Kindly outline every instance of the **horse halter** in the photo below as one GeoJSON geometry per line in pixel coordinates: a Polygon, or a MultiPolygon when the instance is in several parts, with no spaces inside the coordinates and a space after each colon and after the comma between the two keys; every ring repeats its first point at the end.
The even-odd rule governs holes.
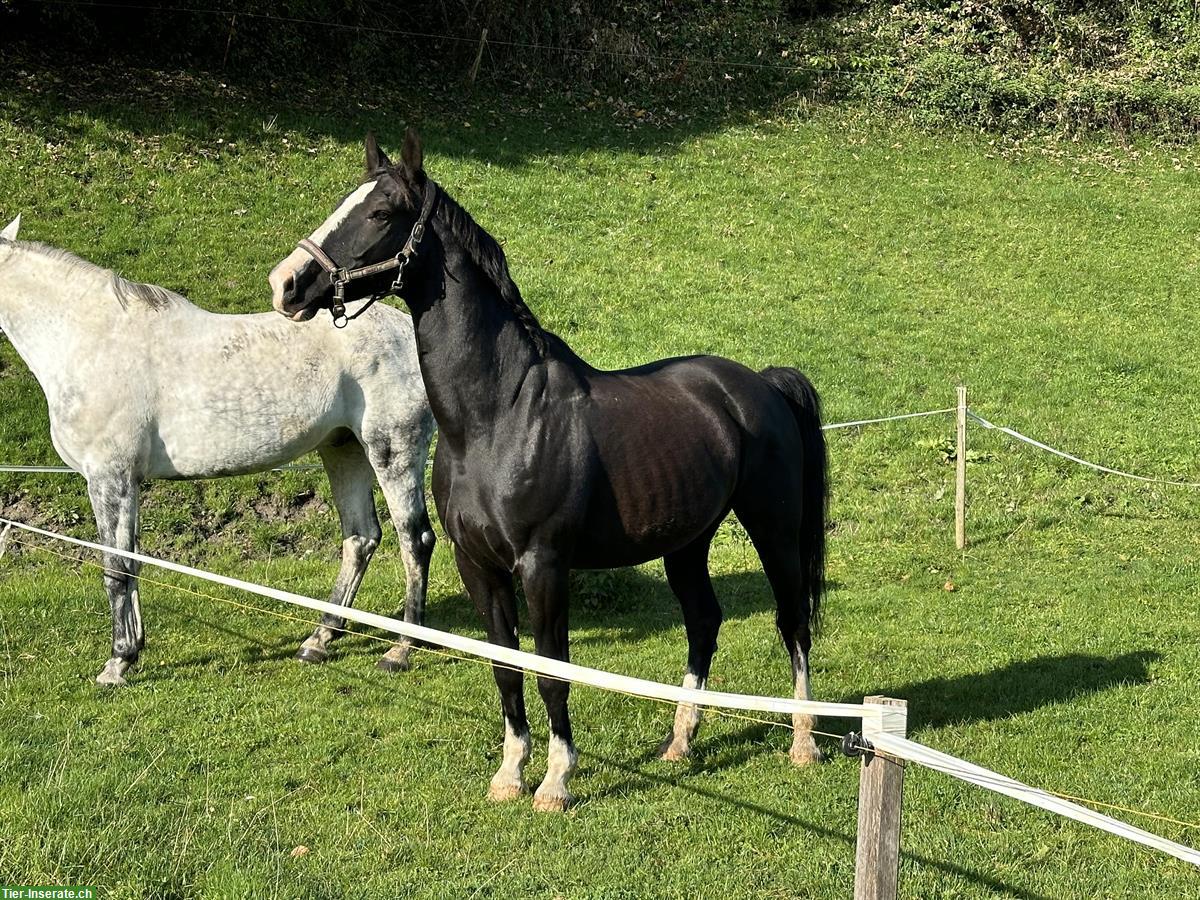
{"type": "Polygon", "coordinates": [[[309,238],[300,239],[297,246],[306,252],[329,274],[333,288],[334,298],[330,309],[336,328],[345,328],[348,322],[361,315],[378,300],[389,295],[398,295],[403,285],[403,273],[412,257],[416,256],[435,203],[439,187],[431,179],[427,179],[421,211],[401,251],[393,258],[377,263],[350,269],[338,266],[324,250],[309,238]],[[346,315],[345,298],[345,287],[351,281],[388,271],[396,269],[396,275],[389,289],[371,295],[365,305],[350,316],[346,315]]]}

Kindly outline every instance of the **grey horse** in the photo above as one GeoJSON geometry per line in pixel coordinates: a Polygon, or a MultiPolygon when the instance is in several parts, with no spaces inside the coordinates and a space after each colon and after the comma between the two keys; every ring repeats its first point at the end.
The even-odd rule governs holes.
{"type": "MultiPolygon", "coordinates": [[[[52,443],[63,461],[86,478],[101,543],[129,551],[137,547],[140,483],[153,479],[198,479],[264,471],[316,450],[328,475],[343,534],[342,561],[330,602],[350,605],[382,535],[372,492],[378,478],[397,531],[407,578],[404,620],[419,623],[423,620],[429,564],[435,540],[426,509],[423,478],[434,425],[419,373],[412,323],[406,314],[381,304],[364,312],[362,327],[298,326],[274,314],[214,315],[161,287],[131,282],[63,250],[17,239],[20,216],[0,232],[0,326],[40,383],[48,403],[52,443]]],[[[104,582],[113,616],[112,654],[96,681],[119,686],[145,646],[138,587],[139,564],[106,553],[104,582]]],[[[322,662],[345,621],[327,615],[301,646],[298,659],[322,662]]],[[[411,645],[403,642],[387,650],[379,667],[390,670],[407,668],[411,645]]]]}

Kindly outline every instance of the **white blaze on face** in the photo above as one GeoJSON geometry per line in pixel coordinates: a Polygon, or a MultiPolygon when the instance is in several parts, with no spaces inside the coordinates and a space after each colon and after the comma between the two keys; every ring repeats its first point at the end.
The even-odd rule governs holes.
{"type": "MultiPolygon", "coordinates": [[[[363,203],[377,185],[377,179],[363,184],[344,199],[319,228],[309,236],[309,240],[319,246],[348,218],[355,209],[363,203]]],[[[312,259],[308,252],[297,247],[273,269],[269,276],[269,281],[273,294],[273,305],[277,311],[283,312],[283,296],[285,287],[303,265],[312,259]]]]}

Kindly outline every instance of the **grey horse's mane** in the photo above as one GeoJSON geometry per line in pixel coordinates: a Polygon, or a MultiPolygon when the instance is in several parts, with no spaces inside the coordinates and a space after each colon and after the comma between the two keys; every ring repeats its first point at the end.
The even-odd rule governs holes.
{"type": "Polygon", "coordinates": [[[78,256],[70,251],[33,241],[16,241],[16,246],[37,252],[43,256],[66,264],[68,268],[96,274],[109,276],[114,294],[123,309],[127,309],[131,301],[151,310],[161,310],[180,305],[191,305],[187,299],[172,291],[156,285],[131,281],[110,270],[106,269],[78,256]]]}

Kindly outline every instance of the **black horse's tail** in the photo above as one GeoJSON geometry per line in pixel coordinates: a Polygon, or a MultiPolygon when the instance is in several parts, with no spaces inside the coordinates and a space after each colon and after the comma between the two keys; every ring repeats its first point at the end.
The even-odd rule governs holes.
{"type": "Polygon", "coordinates": [[[820,402],[817,392],[807,377],[797,369],[785,367],[769,367],[758,374],[783,394],[791,407],[800,430],[803,450],[803,484],[801,524],[801,543],[802,567],[811,621],[816,624],[824,585],[827,495],[827,454],[825,438],[821,426],[820,402]]]}

